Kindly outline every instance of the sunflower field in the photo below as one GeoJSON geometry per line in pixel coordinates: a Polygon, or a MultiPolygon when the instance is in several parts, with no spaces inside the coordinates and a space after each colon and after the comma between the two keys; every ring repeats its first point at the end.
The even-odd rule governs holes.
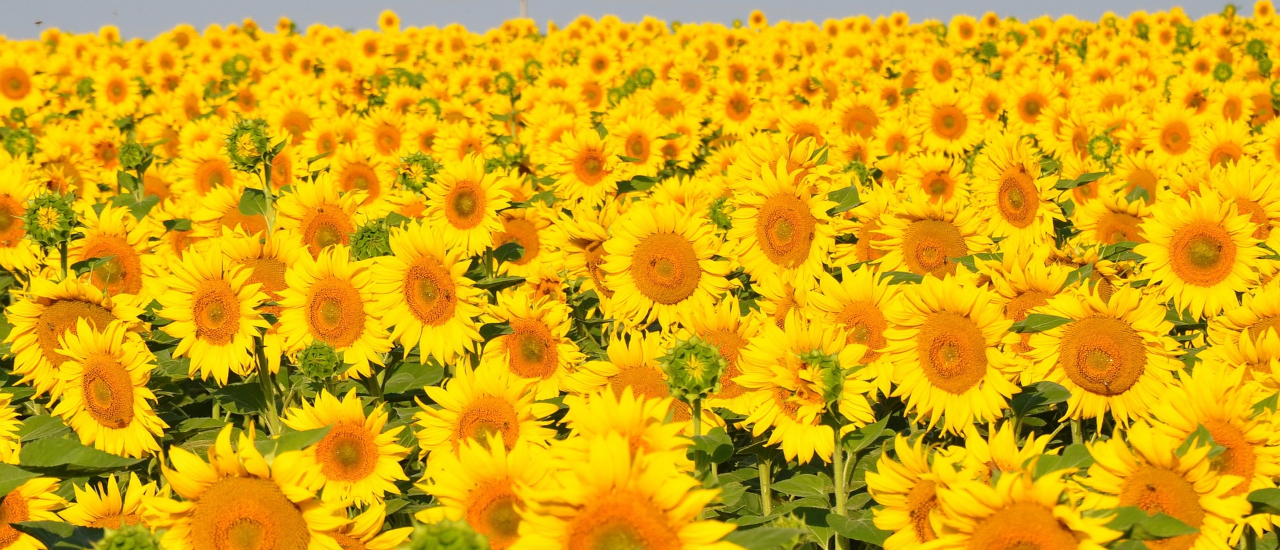
{"type": "Polygon", "coordinates": [[[1023,21],[991,15],[912,23],[905,14],[771,25],[761,11],[731,25],[579,18],[562,27],[517,18],[480,34],[458,26],[407,28],[385,11],[373,30],[255,24],[174,28],[151,40],[123,40],[115,27],[84,35],[45,30],[38,39],[0,41],[0,550],[797,550],[804,549],[1177,550],[1276,549],[1280,512],[1280,74],[1280,21],[1270,0],[1257,1],[1248,17],[1232,8],[1194,20],[1181,11],[1023,21]]]}

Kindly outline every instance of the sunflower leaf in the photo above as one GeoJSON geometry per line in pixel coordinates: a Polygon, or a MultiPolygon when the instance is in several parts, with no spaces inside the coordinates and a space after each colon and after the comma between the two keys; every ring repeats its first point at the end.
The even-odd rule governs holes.
{"type": "Polygon", "coordinates": [[[860,197],[856,185],[848,185],[850,186],[833,191],[828,194],[828,199],[837,204],[828,211],[828,215],[833,216],[853,209],[861,204],[860,197]]]}
{"type": "Polygon", "coordinates": [[[15,466],[7,464],[0,464],[0,496],[6,495],[10,492],[19,487],[28,480],[39,477],[39,474],[27,471],[15,466]]]}
{"type": "Polygon", "coordinates": [[[21,426],[17,432],[23,442],[53,437],[58,437],[69,431],[69,427],[64,424],[61,419],[47,414],[43,414],[30,417],[24,420],[21,426]]]}
{"type": "Polygon", "coordinates": [[[483,279],[475,282],[474,285],[477,288],[488,291],[497,292],[510,287],[518,285],[524,282],[526,278],[515,276],[508,276],[506,277],[496,277],[483,279]]]}
{"type": "Polygon", "coordinates": [[[1010,329],[1013,332],[1023,333],[1034,332],[1042,332],[1072,322],[1072,319],[1068,318],[1044,314],[1031,313],[1024,320],[1014,323],[1010,329]]]}
{"type": "Polygon", "coordinates": [[[108,255],[110,256],[88,258],[74,263],[69,266],[69,270],[79,275],[83,275],[94,271],[103,265],[114,259],[115,255],[108,255]]]}
{"type": "Polygon", "coordinates": [[[885,416],[878,421],[865,426],[844,436],[843,440],[843,444],[846,450],[855,454],[869,447],[885,437],[889,437],[893,435],[892,431],[886,432],[886,427],[890,417],[885,416]]]}
{"type": "Polygon", "coordinates": [[[190,219],[181,218],[179,219],[164,220],[163,225],[167,231],[176,231],[180,232],[185,231],[190,231],[192,228],[192,223],[190,219]]]}
{"type": "Polygon", "coordinates": [[[1196,533],[1199,532],[1197,528],[1190,526],[1178,519],[1163,513],[1156,513],[1133,526],[1129,535],[1130,538],[1140,540],[1155,540],[1196,533]]]}
{"type": "Polygon", "coordinates": [[[805,533],[799,529],[760,527],[752,529],[739,529],[726,536],[723,540],[737,545],[747,550],[770,550],[787,547],[794,544],[805,533]]]}
{"type": "Polygon", "coordinates": [[[832,491],[832,484],[829,478],[813,474],[800,474],[778,482],[773,485],[774,490],[781,493],[797,497],[804,497],[827,498],[832,491]]]}
{"type": "Polygon", "coordinates": [[[892,532],[876,528],[872,519],[872,512],[869,508],[850,512],[850,517],[843,517],[833,513],[829,514],[826,519],[828,524],[836,533],[847,538],[860,541],[877,546],[882,546],[892,532]]]}
{"type": "Polygon", "coordinates": [[[723,428],[717,426],[707,434],[695,437],[693,445],[689,449],[690,458],[696,453],[702,453],[713,463],[721,463],[732,457],[734,453],[734,447],[732,441],[723,428]]]}
{"type": "Polygon", "coordinates": [[[101,539],[103,535],[103,530],[99,528],[93,528],[81,527],[58,521],[25,521],[11,524],[13,528],[38,540],[51,550],[93,548],[95,542],[101,539]]]}
{"type": "Polygon", "coordinates": [[[116,471],[136,464],[140,459],[118,456],[86,446],[75,440],[59,438],[46,438],[25,444],[19,454],[19,463],[23,468],[58,477],[73,477],[69,474],[116,471]]]}
{"type": "Polygon", "coordinates": [[[1065,387],[1050,381],[1042,381],[1022,388],[1021,392],[1013,396],[1010,404],[1015,415],[1019,417],[1025,416],[1040,407],[1067,401],[1070,397],[1070,393],[1065,387]]]}
{"type": "Polygon", "coordinates": [[[240,213],[246,216],[259,216],[264,214],[267,210],[267,199],[263,189],[247,188],[241,196],[238,207],[240,213]]]}
{"type": "Polygon", "coordinates": [[[1258,514],[1280,514],[1280,488],[1266,488],[1253,491],[1247,495],[1247,499],[1253,506],[1253,513],[1258,514]]]}
{"type": "Polygon", "coordinates": [[[1089,184],[1100,179],[1108,174],[1108,172],[1094,172],[1084,174],[1074,179],[1059,179],[1055,186],[1056,189],[1067,190],[1089,184]]]}
{"type": "Polygon", "coordinates": [[[514,262],[519,260],[525,256],[525,247],[518,242],[512,241],[503,244],[494,249],[494,257],[500,262],[514,262]]]}
{"type": "Polygon", "coordinates": [[[268,460],[283,453],[301,450],[319,442],[328,434],[332,426],[325,427],[309,430],[287,432],[278,437],[256,443],[257,450],[268,460]]]}

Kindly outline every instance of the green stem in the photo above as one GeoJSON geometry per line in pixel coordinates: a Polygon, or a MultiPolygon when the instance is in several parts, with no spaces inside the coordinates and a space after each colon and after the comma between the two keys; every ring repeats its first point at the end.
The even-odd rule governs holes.
{"type": "Polygon", "coordinates": [[[1245,550],[1256,550],[1257,546],[1257,534],[1252,527],[1246,525],[1244,529],[1244,534],[1245,550]]]}
{"type": "Polygon", "coordinates": [[[59,242],[59,247],[61,259],[61,271],[62,279],[66,280],[68,272],[68,244],[66,240],[59,242]]]}
{"type": "MultiPolygon", "coordinates": [[[[695,398],[692,402],[692,409],[693,407],[692,417],[694,436],[696,438],[701,436],[701,398],[695,398]]],[[[705,461],[702,451],[695,451],[695,464],[697,476],[699,480],[704,480],[706,475],[705,468],[705,461]]]]}
{"type": "Polygon", "coordinates": [[[1074,443],[1084,443],[1082,429],[1081,420],[1077,419],[1070,420],[1073,440],[1074,443]]]}
{"type": "Polygon", "coordinates": [[[768,452],[767,449],[762,448],[757,456],[759,473],[760,493],[763,515],[768,516],[772,513],[771,478],[772,460],[767,457],[768,452]]]}
{"type": "Polygon", "coordinates": [[[375,406],[382,404],[384,400],[382,385],[378,379],[378,375],[375,373],[361,380],[362,381],[375,401],[375,406]]]}
{"type": "Polygon", "coordinates": [[[275,401],[275,385],[270,374],[262,340],[262,338],[255,339],[256,345],[255,353],[258,360],[258,377],[265,401],[266,422],[270,435],[274,436],[278,434],[280,423],[275,401]]]}
{"type": "MultiPolygon", "coordinates": [[[[834,477],[835,507],[834,513],[842,517],[848,517],[847,504],[848,494],[846,490],[846,475],[844,467],[844,453],[839,426],[833,427],[835,434],[834,438],[835,446],[833,453],[833,461],[832,465],[834,477]]],[[[847,548],[848,542],[836,533],[835,538],[837,548],[847,548]]]]}

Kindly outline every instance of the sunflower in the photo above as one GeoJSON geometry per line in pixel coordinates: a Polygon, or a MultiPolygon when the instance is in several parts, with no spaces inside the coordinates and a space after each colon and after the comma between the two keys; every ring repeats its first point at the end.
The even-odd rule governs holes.
{"type": "Polygon", "coordinates": [[[300,182],[278,200],[279,214],[278,224],[283,228],[297,234],[308,248],[313,258],[318,258],[322,250],[333,245],[349,245],[351,236],[359,225],[356,211],[363,200],[363,192],[340,193],[339,187],[325,172],[313,182],[300,182]]]}
{"type": "Polygon", "coordinates": [[[872,241],[870,249],[882,253],[879,266],[882,272],[907,271],[922,275],[928,274],[938,277],[956,273],[956,258],[983,252],[991,247],[991,242],[982,232],[983,220],[976,209],[962,208],[956,203],[932,203],[926,200],[898,202],[887,214],[879,218],[881,239],[872,241]]]}
{"type": "MultiPolygon", "coordinates": [[[[1034,308],[1045,304],[1065,288],[1070,271],[1063,266],[1050,262],[1048,253],[1038,250],[1005,254],[1000,262],[990,261],[977,265],[979,272],[989,278],[991,288],[999,295],[1006,319],[1016,322],[1024,321],[1034,308]]],[[[1011,348],[1022,358],[1029,350],[1030,333],[1023,333],[1019,342],[1011,348]]]]}
{"type": "Polygon", "coordinates": [[[1161,513],[1171,516],[1193,528],[1198,532],[1154,541],[1147,541],[1148,545],[1160,550],[1190,548],[1198,550],[1221,547],[1233,528],[1250,510],[1250,505],[1243,495],[1229,494],[1243,479],[1232,475],[1220,475],[1211,465],[1209,455],[1213,447],[1197,440],[1183,447],[1183,442],[1156,430],[1144,422],[1137,422],[1125,431],[1125,438],[1119,432],[1111,439],[1090,444],[1088,448],[1095,462],[1087,469],[1087,476],[1075,480],[1092,492],[1085,496],[1084,506],[1098,509],[1135,506],[1150,514],[1161,513]]]}
{"type": "Polygon", "coordinates": [[[1063,471],[1049,473],[1033,480],[1029,474],[1006,474],[991,484],[980,481],[967,481],[939,489],[937,498],[941,512],[941,530],[933,548],[945,549],[986,548],[1036,548],[1042,550],[1102,550],[1105,544],[1119,537],[1121,533],[1105,527],[1112,518],[1082,514],[1084,510],[1071,500],[1063,498],[1070,484],[1063,471]]]}
{"type": "Polygon", "coordinates": [[[963,461],[964,467],[986,481],[990,481],[1004,475],[1030,474],[1035,464],[1034,459],[1046,454],[1059,454],[1057,449],[1046,451],[1052,437],[1048,435],[1037,436],[1033,431],[1024,439],[1023,445],[1019,447],[1017,429],[1013,422],[1005,421],[998,425],[988,424],[987,435],[983,436],[975,424],[965,428],[964,446],[950,449],[952,455],[963,461]]]}
{"type": "Polygon", "coordinates": [[[1241,306],[1225,310],[1222,315],[1213,317],[1208,320],[1208,342],[1214,346],[1222,345],[1231,341],[1243,339],[1259,340],[1267,334],[1273,332],[1280,336],[1280,284],[1273,282],[1254,289],[1248,293],[1244,294],[1241,306]]]}
{"type": "Polygon", "coordinates": [[[997,305],[994,293],[949,276],[944,279],[926,277],[922,282],[903,291],[901,304],[887,312],[889,327],[885,334],[887,360],[893,362],[896,387],[891,396],[905,398],[908,411],[914,412],[918,422],[927,417],[930,429],[945,415],[944,430],[958,434],[973,421],[986,422],[999,418],[1009,399],[1019,389],[1011,381],[1017,374],[1018,367],[1008,351],[1000,348],[1012,337],[1008,331],[1013,322],[1006,319],[997,305]]]}
{"type": "Polygon", "coordinates": [[[262,284],[248,282],[252,271],[234,263],[223,255],[219,248],[203,254],[186,253],[180,262],[171,265],[171,275],[164,281],[167,289],[158,299],[162,308],[157,314],[171,321],[162,330],[179,341],[172,354],[174,358],[190,356],[190,374],[200,373],[202,380],[212,375],[219,385],[225,385],[230,371],[245,377],[256,369],[253,352],[254,338],[271,327],[258,309],[269,297],[261,291],[262,284]]]}
{"type": "Polygon", "coordinates": [[[665,455],[683,470],[692,472],[693,462],[688,459],[687,450],[691,440],[680,435],[688,431],[689,422],[669,418],[673,398],[647,398],[632,391],[630,386],[618,393],[602,392],[589,395],[569,395],[564,399],[570,410],[565,416],[564,421],[571,434],[569,438],[557,442],[552,448],[555,459],[569,463],[580,463],[588,459],[590,442],[611,433],[622,435],[628,441],[633,453],[643,453],[647,456],[665,455]]]}
{"type": "Polygon", "coordinates": [[[555,225],[556,231],[552,233],[554,245],[562,251],[568,278],[584,278],[581,291],[593,290],[602,298],[610,298],[613,293],[604,285],[605,275],[602,266],[605,256],[604,243],[610,238],[607,227],[611,227],[618,214],[618,209],[614,207],[599,211],[586,208],[575,209],[573,213],[562,213],[555,225]]]}
{"type": "Polygon", "coordinates": [[[542,488],[522,491],[529,510],[522,515],[518,541],[511,546],[511,550],[601,548],[659,548],[675,550],[727,550],[736,546],[720,540],[734,529],[733,524],[698,519],[702,511],[717,495],[717,491],[700,489],[700,483],[663,460],[630,451],[627,441],[619,435],[610,434],[590,441],[586,460],[566,465],[559,481],[542,488]]]}
{"type": "Polygon", "coordinates": [[[864,367],[866,346],[848,345],[843,333],[829,326],[797,322],[787,324],[785,330],[768,324],[740,353],[739,361],[741,373],[734,381],[750,392],[749,415],[745,422],[753,425],[752,432],[757,438],[773,427],[767,445],[780,445],[787,460],[797,459],[806,464],[816,455],[826,462],[831,462],[837,433],[822,421],[830,400],[836,402],[838,411],[847,422],[842,425],[840,436],[875,420],[868,397],[876,388],[870,381],[875,373],[864,367]],[[828,378],[841,380],[838,396],[829,396],[828,378]]]}
{"type": "Polygon", "coordinates": [[[604,244],[605,254],[602,270],[607,274],[605,284],[614,292],[609,305],[618,318],[636,324],[646,324],[655,320],[669,327],[680,313],[708,309],[720,293],[728,289],[729,262],[712,259],[717,250],[716,241],[707,221],[700,216],[692,216],[673,205],[663,204],[638,206],[620,219],[611,238],[604,244]]]}
{"type": "MultiPolygon", "coordinates": [[[[500,214],[501,230],[493,234],[493,245],[495,249],[505,244],[513,242],[519,244],[523,250],[522,256],[518,259],[503,262],[499,268],[508,275],[527,277],[542,270],[547,265],[560,265],[561,252],[551,244],[552,221],[556,216],[556,212],[547,206],[534,205],[525,207],[508,209],[500,214]]],[[[514,181],[515,177],[507,180],[514,181]]]]}
{"type": "Polygon", "coordinates": [[[389,245],[393,255],[379,257],[376,261],[378,269],[373,270],[371,288],[392,339],[401,342],[407,354],[414,346],[418,346],[420,362],[425,363],[430,356],[446,364],[481,340],[476,319],[483,312],[478,304],[483,292],[475,288],[470,280],[463,276],[468,266],[468,261],[455,250],[448,251],[444,240],[433,235],[431,226],[412,222],[405,228],[390,229],[389,245]]]}
{"type": "Polygon", "coordinates": [[[559,178],[557,182],[557,196],[572,202],[583,202],[589,206],[595,206],[603,203],[616,191],[616,184],[622,176],[622,171],[618,164],[616,145],[613,140],[601,137],[595,130],[570,131],[562,135],[561,141],[552,146],[556,158],[550,168],[551,172],[559,178]]]}
{"type": "Polygon", "coordinates": [[[310,404],[304,400],[301,408],[290,408],[282,420],[286,426],[299,431],[330,428],[325,437],[304,451],[301,467],[310,470],[318,470],[325,481],[320,497],[327,502],[356,502],[367,504],[382,500],[385,494],[400,494],[393,482],[407,480],[399,461],[407,456],[409,451],[395,442],[403,426],[384,430],[389,414],[380,407],[367,415],[353,388],[340,400],[323,389],[310,404]]]}
{"type": "Polygon", "coordinates": [[[0,519],[0,548],[7,550],[43,550],[47,547],[36,537],[14,528],[12,524],[30,521],[35,522],[40,521],[61,522],[56,511],[66,506],[65,500],[57,494],[59,487],[59,479],[41,477],[26,481],[0,499],[0,511],[4,511],[0,519]]]}
{"type": "Polygon", "coordinates": [[[958,201],[962,203],[968,203],[971,188],[970,179],[966,173],[964,163],[938,153],[927,153],[908,159],[905,174],[897,182],[897,186],[919,186],[906,191],[926,194],[930,201],[938,202],[958,201]]]}
{"type": "Polygon", "coordinates": [[[244,190],[237,187],[229,187],[219,186],[208,192],[201,200],[190,215],[193,227],[192,237],[200,239],[214,238],[221,234],[223,228],[249,235],[254,235],[267,232],[266,219],[261,215],[247,216],[240,211],[239,204],[244,190]]]}
{"type": "Polygon", "coordinates": [[[371,263],[352,261],[347,246],[327,247],[316,260],[304,257],[285,273],[287,288],[280,292],[282,309],[279,331],[290,353],[295,353],[317,340],[333,347],[350,367],[349,374],[363,379],[372,375],[371,364],[383,365],[382,355],[391,349],[390,339],[383,327],[383,312],[374,305],[371,263]]]}
{"type": "Polygon", "coordinates": [[[435,498],[439,505],[416,513],[417,519],[426,523],[435,523],[442,520],[465,521],[477,532],[487,537],[491,550],[504,550],[516,543],[526,506],[522,494],[530,490],[539,490],[550,478],[545,459],[546,450],[521,441],[508,450],[495,434],[489,434],[490,441],[468,441],[460,447],[457,455],[445,453],[432,457],[419,488],[435,498]]]}
{"type": "Polygon", "coordinates": [[[511,197],[497,175],[485,173],[483,157],[469,155],[458,161],[445,163],[442,171],[436,174],[434,182],[426,188],[427,202],[426,218],[434,231],[438,231],[449,247],[462,256],[470,256],[494,245],[493,234],[503,229],[497,211],[508,207],[511,197]]]}
{"type": "MultiPolygon", "coordinates": [[[[174,193],[180,196],[204,196],[217,187],[238,187],[241,179],[237,172],[233,169],[220,140],[210,140],[184,146],[183,155],[172,165],[177,169],[178,178],[174,185],[174,193]]],[[[189,126],[184,131],[184,136],[192,129],[198,129],[198,126],[189,126]]]]}
{"type": "Polygon", "coordinates": [[[144,499],[151,498],[161,495],[168,496],[168,490],[161,491],[154,481],[143,484],[135,473],[130,472],[127,489],[121,495],[121,488],[115,474],[111,474],[104,484],[99,484],[95,489],[86,483],[83,487],[73,485],[75,496],[75,503],[58,513],[62,519],[71,524],[84,527],[116,529],[140,524],[141,505],[144,499]]]}
{"type": "Polygon", "coordinates": [[[916,114],[914,123],[922,137],[921,142],[926,149],[959,156],[982,140],[982,116],[976,103],[970,95],[958,92],[949,86],[929,87],[917,101],[922,102],[916,114]]]}
{"type": "Polygon", "coordinates": [[[282,453],[269,462],[255,449],[252,429],[240,435],[237,448],[232,447],[232,425],[228,424],[220,432],[214,444],[208,448],[208,463],[180,446],[172,446],[168,453],[173,469],[161,464],[161,470],[170,487],[185,500],[179,501],[163,497],[152,497],[143,500],[143,522],[152,529],[166,529],[161,541],[162,547],[177,550],[191,550],[207,548],[285,548],[301,550],[332,550],[339,547],[331,534],[348,522],[341,504],[325,504],[314,497],[315,492],[324,481],[316,468],[306,468],[300,451],[282,453]]]}
{"type": "Polygon", "coordinates": [[[45,102],[44,85],[41,76],[37,74],[39,58],[33,55],[28,55],[16,49],[10,49],[0,56],[0,110],[8,114],[17,108],[30,113],[45,102]]]}
{"type": "Polygon", "coordinates": [[[853,271],[843,266],[840,270],[840,281],[824,274],[819,281],[819,291],[809,295],[809,299],[815,309],[821,313],[824,322],[835,325],[845,332],[847,344],[865,346],[867,350],[861,359],[874,374],[877,390],[888,395],[893,369],[883,353],[887,345],[885,334],[888,327],[886,312],[890,310],[890,305],[898,302],[901,287],[891,284],[874,269],[865,266],[853,271]]]}
{"type": "Polygon", "coordinates": [[[287,288],[286,273],[307,251],[297,234],[286,230],[277,230],[266,236],[227,235],[225,230],[218,246],[231,262],[245,268],[249,274],[245,281],[247,285],[258,284],[267,297],[267,301],[277,303],[269,306],[259,306],[259,311],[272,316],[276,319],[262,337],[268,369],[273,374],[278,372],[284,349],[284,341],[279,332],[279,318],[283,309],[279,304],[282,297],[280,293],[287,288]]]}
{"type": "Polygon", "coordinates": [[[1280,223],[1280,184],[1276,180],[1272,168],[1248,158],[1215,170],[1211,176],[1214,182],[1214,188],[1222,197],[1224,201],[1233,200],[1240,214],[1248,214],[1256,229],[1252,236],[1257,239],[1265,241],[1270,237],[1273,228],[1280,223]]]}
{"type": "Polygon", "coordinates": [[[149,241],[156,233],[154,226],[160,225],[152,220],[138,221],[128,209],[106,205],[99,214],[93,208],[83,213],[82,238],[72,241],[68,249],[68,264],[97,258],[105,260],[87,275],[88,282],[111,295],[128,294],[139,296],[139,303],[148,303],[157,294],[156,281],[163,272],[162,259],[152,253],[149,241]]]}
{"type": "Polygon", "coordinates": [[[511,328],[511,333],[495,337],[484,345],[483,360],[504,367],[511,375],[536,383],[534,391],[537,399],[550,399],[560,394],[564,377],[583,361],[584,357],[578,346],[568,335],[573,319],[572,311],[567,304],[546,298],[538,299],[522,292],[500,294],[497,304],[490,306],[488,316],[490,322],[504,323],[511,328]]]}
{"type": "Polygon", "coordinates": [[[1109,245],[1124,242],[1142,243],[1147,241],[1140,231],[1141,224],[1151,216],[1151,209],[1146,202],[1136,198],[1132,201],[1118,193],[1103,193],[1097,198],[1075,208],[1072,221],[1076,229],[1081,232],[1081,244],[1109,245]]]}
{"type": "Polygon", "coordinates": [[[728,237],[736,242],[737,255],[746,272],[757,280],[769,277],[779,277],[785,280],[817,277],[835,242],[835,230],[827,213],[835,204],[821,197],[813,197],[809,191],[810,182],[798,177],[800,172],[787,172],[784,163],[779,163],[777,170],[764,169],[748,184],[753,192],[740,194],[737,198],[728,237]]]}
{"type": "Polygon", "coordinates": [[[614,126],[610,128],[610,134],[622,140],[621,157],[626,157],[618,167],[624,178],[635,175],[655,177],[665,162],[658,143],[660,137],[672,133],[665,120],[653,114],[645,115],[641,114],[624,117],[614,126]]]}
{"type": "Polygon", "coordinates": [[[64,335],[77,333],[79,319],[87,320],[93,330],[103,330],[116,319],[136,326],[143,310],[136,305],[136,298],[129,295],[106,296],[100,289],[87,283],[71,278],[56,282],[40,277],[31,279],[25,292],[13,292],[17,300],[5,310],[5,317],[14,326],[4,341],[10,345],[14,360],[14,373],[22,375],[21,382],[33,385],[38,396],[49,392],[51,399],[57,399],[63,390],[58,370],[67,359],[57,351],[64,335]]]}
{"type": "Polygon", "coordinates": [[[14,394],[0,392],[0,463],[11,464],[18,464],[21,442],[21,437],[18,433],[24,423],[19,419],[19,413],[13,403],[14,394]]]}
{"type": "Polygon", "coordinates": [[[1154,143],[1153,160],[1171,170],[1186,161],[1193,150],[1195,136],[1199,135],[1199,125],[1193,112],[1175,104],[1165,104],[1156,108],[1144,128],[1149,136],[1149,140],[1154,143]]]}
{"type": "Polygon", "coordinates": [[[460,365],[456,375],[441,387],[431,386],[426,388],[427,396],[440,408],[430,407],[418,400],[420,410],[414,416],[419,446],[424,453],[456,453],[468,439],[484,442],[489,435],[498,435],[509,450],[520,440],[544,447],[556,435],[543,419],[559,409],[555,404],[534,402],[535,394],[529,390],[530,384],[517,378],[494,366],[483,364],[475,370],[460,365]]]}
{"type": "Polygon", "coordinates": [[[990,217],[986,232],[991,237],[1003,237],[1001,248],[1008,251],[1042,246],[1054,236],[1053,222],[1064,220],[1060,208],[1051,198],[1055,181],[1052,177],[1042,177],[1040,160],[1032,156],[1030,141],[1012,133],[993,143],[988,142],[979,155],[974,168],[975,184],[975,205],[997,214],[990,217]]]}
{"type": "Polygon", "coordinates": [[[154,364],[154,357],[140,337],[130,331],[123,321],[113,321],[100,329],[95,328],[87,319],[78,319],[76,331],[60,337],[58,352],[66,357],[66,361],[58,368],[63,390],[53,413],[61,417],[79,436],[82,443],[113,454],[137,458],[161,449],[155,440],[167,426],[156,414],[149,402],[157,398],[146,385],[154,364]]]}
{"type": "Polygon", "coordinates": [[[900,434],[893,441],[894,458],[890,458],[887,450],[878,458],[875,471],[868,470],[865,478],[868,492],[881,507],[873,509],[873,521],[876,528],[893,532],[883,544],[885,550],[911,550],[936,539],[938,535],[937,525],[942,520],[937,493],[946,483],[957,481],[953,461],[925,445],[925,438],[916,438],[914,442],[900,434]]]}
{"type": "Polygon", "coordinates": [[[0,267],[12,272],[30,272],[38,268],[43,255],[35,242],[28,238],[23,218],[29,200],[35,198],[39,185],[31,176],[29,167],[24,163],[15,162],[5,166],[0,166],[0,267]]]}
{"type": "MultiPolygon", "coordinates": [[[[1264,397],[1252,387],[1240,384],[1247,369],[1226,370],[1209,365],[1201,365],[1171,387],[1151,411],[1153,427],[1179,441],[1185,440],[1200,429],[1206,430],[1215,444],[1226,449],[1210,460],[1220,475],[1239,476],[1243,481],[1226,494],[1230,496],[1243,495],[1255,490],[1276,486],[1274,479],[1280,475],[1280,437],[1269,427],[1274,425],[1274,413],[1266,408],[1255,410],[1253,404],[1264,397]]],[[[1267,515],[1253,515],[1246,522],[1260,533],[1271,526],[1275,518],[1267,515]]],[[[1242,526],[1236,529],[1231,541],[1232,545],[1239,538],[1242,526]]]]}
{"type": "Polygon", "coordinates": [[[1151,278],[1155,292],[1163,299],[1171,299],[1179,310],[1186,310],[1196,317],[1212,316],[1237,303],[1236,292],[1245,292],[1257,277],[1253,267],[1262,253],[1253,234],[1257,229],[1247,214],[1239,214],[1235,204],[1224,200],[1215,192],[1211,191],[1185,200],[1167,201],[1157,204],[1151,217],[1139,227],[1148,242],[1135,247],[1134,252],[1145,257],[1144,270],[1151,278]]]}
{"type": "Polygon", "coordinates": [[[363,512],[352,518],[348,524],[329,534],[343,550],[395,550],[414,532],[414,527],[406,527],[384,530],[386,519],[386,504],[382,502],[374,502],[363,512]]]}

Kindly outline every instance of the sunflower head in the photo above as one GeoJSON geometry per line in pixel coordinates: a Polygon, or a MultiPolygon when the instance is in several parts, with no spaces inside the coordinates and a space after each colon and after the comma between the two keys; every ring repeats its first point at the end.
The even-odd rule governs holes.
{"type": "Polygon", "coordinates": [[[392,253],[389,241],[388,222],[384,219],[370,221],[360,226],[351,238],[351,244],[352,254],[356,260],[365,260],[380,256],[386,256],[392,253]]]}
{"type": "Polygon", "coordinates": [[[298,354],[296,360],[299,370],[305,374],[310,380],[322,381],[330,379],[341,370],[342,360],[333,347],[320,340],[315,340],[298,354]]]}
{"type": "Polygon", "coordinates": [[[267,133],[267,122],[261,119],[241,119],[232,126],[231,132],[226,138],[226,149],[227,155],[236,169],[247,172],[255,171],[273,156],[269,137],[267,133]]]}
{"type": "Polygon", "coordinates": [[[94,550],[156,550],[160,548],[158,540],[147,527],[140,525],[124,526],[119,529],[106,529],[102,538],[93,546],[94,550]]]}
{"type": "Polygon", "coordinates": [[[667,382],[672,396],[687,401],[705,398],[711,393],[719,390],[721,376],[727,366],[727,362],[721,355],[717,347],[693,335],[690,339],[680,341],[659,360],[667,376],[667,382]]]}
{"type": "Polygon", "coordinates": [[[487,539],[482,535],[476,532],[464,521],[455,521],[446,520],[432,524],[419,524],[415,526],[414,531],[409,540],[402,548],[409,550],[488,550],[490,546],[487,539]]]}
{"type": "Polygon", "coordinates": [[[52,193],[47,193],[36,198],[30,202],[23,217],[23,226],[33,240],[48,248],[57,247],[59,243],[68,241],[72,231],[77,224],[77,216],[72,205],[76,197],[70,193],[61,195],[52,193]]]}

